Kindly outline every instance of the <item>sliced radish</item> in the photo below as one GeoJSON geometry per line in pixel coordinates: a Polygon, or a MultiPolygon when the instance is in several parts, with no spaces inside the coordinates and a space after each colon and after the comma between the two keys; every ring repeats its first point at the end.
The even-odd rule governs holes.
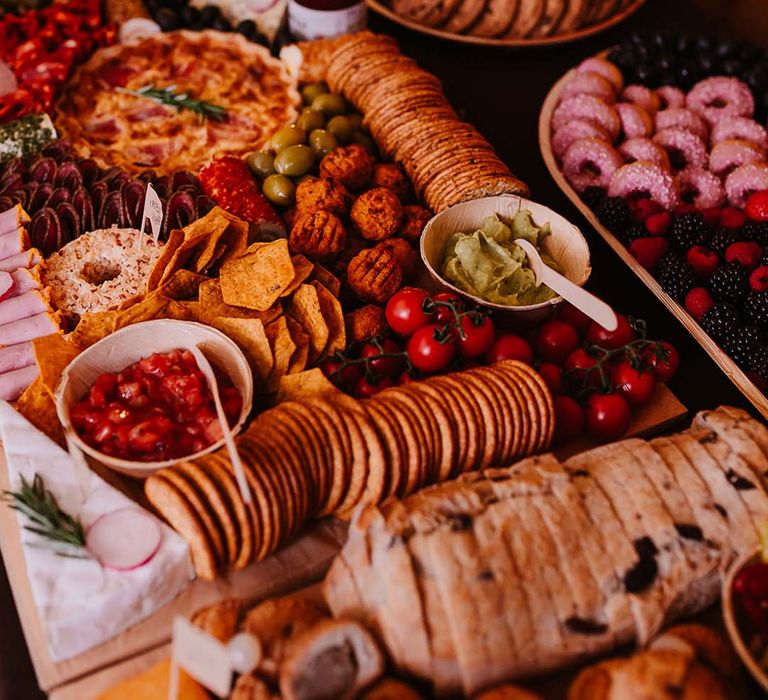
{"type": "Polygon", "coordinates": [[[162,539],[162,531],[156,519],[143,511],[128,507],[110,512],[99,517],[89,528],[86,535],[86,548],[106,567],[123,571],[133,570],[149,562],[159,550],[162,539]]]}
{"type": "Polygon", "coordinates": [[[15,285],[14,279],[10,273],[5,271],[0,271],[0,301],[1,301],[8,297],[13,293],[15,285]]]}

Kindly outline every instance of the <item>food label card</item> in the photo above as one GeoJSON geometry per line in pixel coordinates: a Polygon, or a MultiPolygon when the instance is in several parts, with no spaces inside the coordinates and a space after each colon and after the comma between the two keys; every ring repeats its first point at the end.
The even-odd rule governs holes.
{"type": "Polygon", "coordinates": [[[174,618],[173,633],[171,678],[169,685],[169,700],[178,700],[178,674],[180,668],[219,697],[227,697],[230,691],[233,670],[228,647],[181,616],[174,618]]]}
{"type": "Polygon", "coordinates": [[[157,241],[160,235],[163,219],[163,212],[162,203],[157,193],[152,186],[151,183],[147,183],[141,227],[141,233],[144,233],[147,219],[149,220],[153,238],[157,241]]]}

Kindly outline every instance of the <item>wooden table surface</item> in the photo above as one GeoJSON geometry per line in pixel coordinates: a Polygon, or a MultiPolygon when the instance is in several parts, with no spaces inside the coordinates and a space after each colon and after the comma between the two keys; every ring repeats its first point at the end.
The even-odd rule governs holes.
{"type": "MultiPolygon", "coordinates": [[[[668,339],[679,348],[682,360],[680,373],[670,386],[692,412],[724,403],[750,408],[744,399],[710,359],[657,300],[616,257],[553,183],[538,152],[537,123],[540,106],[551,85],[568,69],[583,58],[622,40],[635,31],[670,29],[685,32],[753,40],[764,45],[768,42],[768,0],[648,0],[647,4],[624,24],[588,40],[550,48],[508,51],[455,44],[414,33],[373,15],[370,22],[373,29],[396,36],[403,50],[442,80],[448,97],[463,116],[481,130],[516,174],[529,183],[534,199],[552,207],[579,225],[588,237],[593,257],[593,274],[589,286],[617,308],[648,320],[652,334],[668,339]]],[[[0,699],[33,700],[44,697],[37,686],[5,573],[0,567],[0,699]]]]}

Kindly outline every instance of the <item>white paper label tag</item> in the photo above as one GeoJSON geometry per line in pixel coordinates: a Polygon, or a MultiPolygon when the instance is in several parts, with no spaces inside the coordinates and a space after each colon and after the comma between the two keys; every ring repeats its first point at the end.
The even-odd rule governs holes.
{"type": "Polygon", "coordinates": [[[153,237],[157,242],[160,234],[163,220],[163,212],[162,203],[157,193],[152,186],[151,183],[147,183],[141,225],[140,230],[143,235],[148,218],[153,237]]]}
{"type": "MultiPolygon", "coordinates": [[[[181,615],[174,618],[172,650],[172,666],[181,669],[216,695],[222,697],[229,696],[233,671],[228,646],[194,625],[181,615]]],[[[169,688],[177,694],[178,685],[173,678],[169,688]]]]}

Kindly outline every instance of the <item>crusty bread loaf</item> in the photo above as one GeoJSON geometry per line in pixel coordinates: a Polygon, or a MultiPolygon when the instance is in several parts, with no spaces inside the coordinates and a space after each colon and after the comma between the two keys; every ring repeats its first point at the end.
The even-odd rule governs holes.
{"type": "MultiPolygon", "coordinates": [[[[438,695],[472,694],[508,680],[539,674],[567,664],[578,663],[634,639],[646,644],[669,620],[698,611],[718,599],[722,572],[734,558],[757,546],[759,525],[768,515],[768,428],[739,410],[721,409],[698,414],[690,431],[648,442],[633,439],[596,448],[560,464],[552,455],[533,456],[508,468],[466,474],[455,481],[423,490],[404,500],[365,508],[354,517],[348,542],[329,572],[324,589],[331,612],[367,623],[386,647],[397,669],[432,682],[438,695]]],[[[673,676],[679,671],[676,658],[668,663],[663,649],[653,650],[652,664],[673,676]]],[[[707,669],[684,667],[692,688],[707,685],[707,669]]],[[[636,673],[634,667],[610,678],[616,687],[636,673]]],[[[590,683],[602,683],[608,670],[596,670],[590,683]]]]}

